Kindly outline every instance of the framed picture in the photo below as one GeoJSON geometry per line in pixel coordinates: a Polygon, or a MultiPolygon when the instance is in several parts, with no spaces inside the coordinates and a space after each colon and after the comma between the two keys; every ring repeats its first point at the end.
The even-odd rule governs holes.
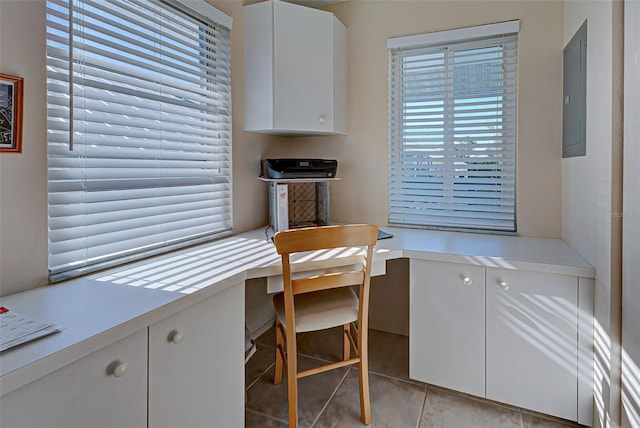
{"type": "Polygon", "coordinates": [[[23,78],[0,74],[0,153],[6,152],[21,153],[22,149],[23,97],[23,78]]]}

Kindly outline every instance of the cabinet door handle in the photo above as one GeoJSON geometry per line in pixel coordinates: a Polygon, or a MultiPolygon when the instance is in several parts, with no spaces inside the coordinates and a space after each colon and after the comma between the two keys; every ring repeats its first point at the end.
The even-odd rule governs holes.
{"type": "Polygon", "coordinates": [[[504,281],[500,281],[499,284],[500,287],[505,291],[509,290],[510,287],[508,283],[504,281]]]}
{"type": "Polygon", "coordinates": [[[463,280],[463,284],[467,286],[469,286],[473,284],[473,282],[470,277],[464,277],[463,280]]]}
{"type": "Polygon", "coordinates": [[[175,329],[177,330],[170,331],[172,332],[169,335],[169,341],[175,344],[179,344],[182,341],[183,337],[183,333],[179,330],[175,329]]]}
{"type": "Polygon", "coordinates": [[[122,377],[125,375],[128,370],[128,363],[126,362],[118,362],[114,367],[112,372],[113,376],[117,378],[122,377]]]}

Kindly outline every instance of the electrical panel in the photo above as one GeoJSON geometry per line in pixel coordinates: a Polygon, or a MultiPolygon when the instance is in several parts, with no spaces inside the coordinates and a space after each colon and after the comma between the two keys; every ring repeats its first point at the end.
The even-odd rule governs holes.
{"type": "Polygon", "coordinates": [[[563,121],[562,154],[563,158],[586,155],[586,81],[587,47],[587,22],[586,20],[563,50],[563,121]]]}

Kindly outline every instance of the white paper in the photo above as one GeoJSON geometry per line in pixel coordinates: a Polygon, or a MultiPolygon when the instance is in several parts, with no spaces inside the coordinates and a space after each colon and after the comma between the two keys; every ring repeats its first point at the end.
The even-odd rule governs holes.
{"type": "Polygon", "coordinates": [[[54,333],[61,330],[60,326],[56,323],[44,321],[0,307],[0,352],[29,341],[54,333]]]}

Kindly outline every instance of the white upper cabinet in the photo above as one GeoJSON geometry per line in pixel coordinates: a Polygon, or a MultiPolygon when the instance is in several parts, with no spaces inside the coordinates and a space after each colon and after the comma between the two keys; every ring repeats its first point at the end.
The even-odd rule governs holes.
{"type": "Polygon", "coordinates": [[[244,6],[244,68],[245,72],[244,121],[244,130],[279,135],[322,135],[345,134],[347,129],[346,90],[347,66],[346,28],[332,13],[276,0],[244,6]]]}

